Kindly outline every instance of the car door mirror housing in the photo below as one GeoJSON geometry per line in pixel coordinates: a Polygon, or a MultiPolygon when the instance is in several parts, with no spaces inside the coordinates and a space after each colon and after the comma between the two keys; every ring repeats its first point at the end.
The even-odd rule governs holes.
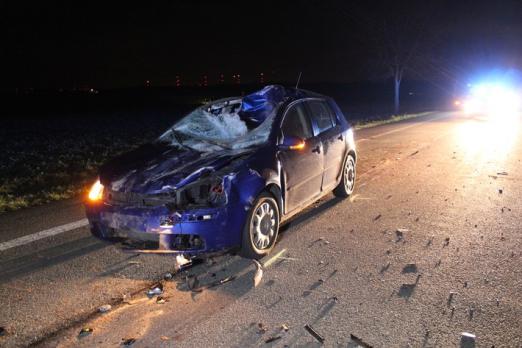
{"type": "Polygon", "coordinates": [[[301,150],[305,148],[306,144],[305,140],[299,137],[287,136],[285,136],[283,142],[277,146],[281,151],[286,151],[291,150],[296,151],[301,150]]]}

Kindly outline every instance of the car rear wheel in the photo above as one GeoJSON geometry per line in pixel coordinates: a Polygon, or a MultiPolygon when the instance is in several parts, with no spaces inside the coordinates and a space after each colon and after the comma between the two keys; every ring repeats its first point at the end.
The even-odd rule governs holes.
{"type": "Polygon", "coordinates": [[[345,198],[350,196],[353,192],[355,186],[356,170],[355,163],[355,159],[353,155],[349,154],[346,159],[343,169],[342,176],[341,180],[338,186],[333,191],[336,197],[345,198]]]}
{"type": "Polygon", "coordinates": [[[279,211],[278,206],[274,198],[269,193],[263,193],[258,198],[252,208],[249,212],[243,229],[242,238],[241,256],[254,259],[258,259],[264,256],[270,252],[274,246],[277,238],[279,227],[279,211]]]}

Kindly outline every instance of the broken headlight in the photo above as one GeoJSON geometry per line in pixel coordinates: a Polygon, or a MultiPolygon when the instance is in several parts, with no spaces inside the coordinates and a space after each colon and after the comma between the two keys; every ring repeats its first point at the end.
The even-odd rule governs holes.
{"type": "Polygon", "coordinates": [[[227,200],[222,178],[213,177],[200,180],[184,187],[176,192],[176,204],[177,208],[184,208],[188,206],[219,206],[225,204],[227,200]]]}

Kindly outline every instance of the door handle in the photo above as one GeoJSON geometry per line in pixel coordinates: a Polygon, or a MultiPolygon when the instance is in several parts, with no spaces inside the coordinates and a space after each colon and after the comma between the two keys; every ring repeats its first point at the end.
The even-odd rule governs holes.
{"type": "Polygon", "coordinates": [[[316,152],[316,153],[320,154],[321,150],[320,151],[320,147],[318,144],[316,147],[312,149],[312,152],[316,152]]]}

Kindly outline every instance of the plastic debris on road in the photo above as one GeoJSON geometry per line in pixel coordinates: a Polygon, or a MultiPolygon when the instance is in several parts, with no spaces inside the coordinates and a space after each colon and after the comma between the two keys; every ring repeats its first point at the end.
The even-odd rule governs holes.
{"type": "Polygon", "coordinates": [[[189,289],[189,290],[194,291],[199,288],[199,280],[196,274],[191,276],[187,276],[186,278],[186,282],[189,289]]]}
{"type": "Polygon", "coordinates": [[[230,276],[215,282],[211,283],[211,286],[214,286],[221,285],[234,280],[236,279],[236,276],[230,276]]]}
{"type": "Polygon", "coordinates": [[[101,306],[98,308],[98,312],[103,313],[105,313],[111,310],[112,308],[112,306],[108,304],[106,305],[101,306]]]}
{"type": "Polygon", "coordinates": [[[395,230],[396,236],[396,242],[399,242],[404,240],[404,234],[408,232],[409,232],[409,230],[404,228],[399,228],[395,230]]]}
{"type": "Polygon", "coordinates": [[[263,334],[267,332],[267,329],[263,323],[258,323],[258,334],[263,334]]]}
{"type": "Polygon", "coordinates": [[[188,259],[183,255],[181,254],[176,256],[176,269],[180,270],[181,269],[188,266],[192,263],[190,259],[188,259]]]}
{"type": "Polygon", "coordinates": [[[156,299],[156,303],[158,304],[162,304],[166,303],[166,301],[164,297],[162,296],[158,296],[156,299]]]}
{"type": "Polygon", "coordinates": [[[350,338],[351,340],[358,345],[364,348],[373,348],[372,346],[364,341],[360,338],[352,334],[351,333],[350,338]]]}
{"type": "Polygon", "coordinates": [[[127,339],[121,339],[123,340],[122,345],[127,347],[133,345],[136,341],[137,340],[133,338],[129,338],[127,339]]]}
{"type": "Polygon", "coordinates": [[[462,332],[461,335],[460,347],[463,348],[474,348],[475,346],[475,341],[476,337],[474,334],[466,332],[462,332]]]}
{"type": "Polygon", "coordinates": [[[163,285],[160,283],[156,283],[158,284],[153,285],[146,293],[149,298],[151,298],[157,295],[161,295],[163,292],[163,285]]]}
{"type": "Polygon", "coordinates": [[[131,294],[123,294],[122,297],[122,302],[127,304],[131,304],[131,300],[132,296],[131,294]]]}
{"type": "Polygon", "coordinates": [[[322,344],[325,340],[325,338],[318,333],[314,328],[307,324],[304,327],[308,333],[310,333],[316,340],[322,344]]]}
{"type": "Polygon", "coordinates": [[[253,260],[254,263],[256,267],[256,269],[253,280],[254,284],[254,287],[257,287],[260,283],[262,279],[263,275],[263,267],[259,261],[255,260],[253,260]]]}
{"type": "Polygon", "coordinates": [[[287,324],[283,323],[281,326],[281,330],[285,331],[285,332],[289,331],[289,328],[287,324]]]}
{"type": "Polygon", "coordinates": [[[81,329],[78,335],[79,338],[85,337],[93,333],[93,329],[88,327],[85,327],[81,329]]]}
{"type": "Polygon", "coordinates": [[[451,306],[452,300],[453,302],[454,297],[457,293],[453,291],[450,291],[447,303],[449,307],[450,304],[451,306]]]}
{"type": "Polygon", "coordinates": [[[164,274],[163,278],[165,281],[169,281],[173,279],[173,274],[169,272],[168,272],[164,274]]]}
{"type": "Polygon", "coordinates": [[[191,291],[197,292],[201,292],[204,290],[218,286],[227,283],[236,279],[235,275],[221,279],[217,280],[208,284],[200,286],[199,281],[200,280],[193,280],[191,281],[195,283],[190,284],[189,281],[191,279],[196,277],[187,277],[187,285],[191,291]]]}
{"type": "Polygon", "coordinates": [[[323,244],[327,245],[331,243],[324,237],[320,237],[317,241],[323,242],[323,244]]]}
{"type": "Polygon", "coordinates": [[[276,336],[271,336],[265,340],[265,343],[271,343],[278,340],[282,338],[282,336],[278,336],[280,335],[276,336]]]}

